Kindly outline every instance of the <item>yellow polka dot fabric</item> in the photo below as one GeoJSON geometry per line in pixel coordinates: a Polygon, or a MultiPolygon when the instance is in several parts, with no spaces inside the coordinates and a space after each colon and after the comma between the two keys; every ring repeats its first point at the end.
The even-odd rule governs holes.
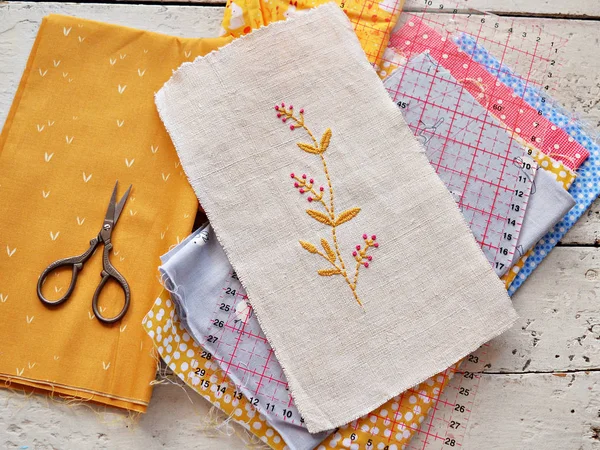
{"type": "MultiPolygon", "coordinates": [[[[378,67],[388,43],[390,34],[396,23],[401,12],[404,0],[379,0],[375,1],[353,0],[336,0],[337,4],[342,8],[352,23],[363,48],[370,62],[378,67]]],[[[226,5],[222,26],[221,34],[236,37],[250,33],[252,30],[279,20],[284,20],[306,10],[329,2],[331,0],[229,0],[226,5]]]]}
{"type": "MultiPolygon", "coordinates": [[[[156,366],[152,342],[141,327],[142,319],[162,289],[156,275],[160,256],[191,231],[198,203],[179,164],[178,157],[155,109],[154,95],[179,65],[229,42],[231,38],[207,39],[183,39],[71,17],[54,15],[44,18],[0,138],[0,349],[0,386],[69,396],[143,412],[149,402],[156,366]],[[79,274],[75,290],[66,303],[50,309],[41,303],[36,292],[38,276],[53,261],[83,253],[99,232],[116,179],[120,181],[119,198],[131,183],[133,188],[112,238],[111,261],[131,287],[131,306],[122,321],[108,326],[98,322],[92,311],[92,297],[101,278],[102,254],[97,251],[79,274]]],[[[102,292],[100,303],[106,317],[112,317],[120,311],[124,301],[121,289],[110,282],[102,292]]],[[[70,269],[50,276],[43,288],[45,295],[56,300],[67,290],[71,275],[70,269]]]]}
{"type": "MultiPolygon", "coordinates": [[[[158,353],[173,372],[183,381],[207,400],[219,408],[269,446],[275,450],[284,450],[285,443],[279,434],[269,426],[265,416],[258,413],[245,396],[238,392],[227,376],[213,359],[212,355],[195,342],[182,327],[177,316],[176,311],[167,291],[163,291],[144,319],[143,326],[153,341],[158,353]]],[[[323,441],[317,448],[323,450],[338,448],[355,448],[399,450],[406,445],[424,420],[460,363],[390,400],[373,412],[338,429],[323,441]]]]}

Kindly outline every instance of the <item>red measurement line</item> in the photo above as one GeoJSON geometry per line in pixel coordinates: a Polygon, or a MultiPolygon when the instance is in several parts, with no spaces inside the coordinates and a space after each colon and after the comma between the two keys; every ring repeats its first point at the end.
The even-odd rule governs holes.
{"type": "MultiPolygon", "coordinates": [[[[236,369],[256,376],[260,376],[260,374],[254,370],[247,367],[245,367],[240,364],[233,363],[232,361],[226,361],[217,357],[213,358],[220,364],[227,365],[228,367],[236,369]]],[[[264,378],[268,380],[282,385],[287,387],[287,382],[276,378],[269,375],[264,375],[264,378]]]]}
{"type": "MultiPolygon", "coordinates": [[[[267,339],[265,337],[255,334],[250,331],[246,331],[242,325],[242,328],[238,328],[234,325],[230,325],[226,322],[224,325],[225,328],[230,329],[234,331],[240,335],[244,335],[259,340],[263,342],[268,343],[267,339]]],[[[244,324],[245,325],[245,321],[242,321],[244,324]]]]}
{"type": "Polygon", "coordinates": [[[226,368],[222,366],[223,371],[224,373],[224,377],[228,376],[229,372],[229,370],[233,364],[233,361],[240,342],[243,334],[244,328],[246,326],[246,322],[244,320],[242,326],[241,331],[236,338],[235,345],[233,351],[231,352],[229,361],[226,363],[227,367],[226,368]]]}
{"type": "MultiPolygon", "coordinates": [[[[405,92],[401,93],[399,89],[397,90],[387,91],[393,94],[394,101],[397,101],[400,95],[417,101],[427,106],[431,106],[452,114],[457,114],[462,117],[470,119],[482,125],[482,127],[487,126],[495,129],[500,130],[510,136],[510,131],[508,131],[497,123],[488,121],[487,117],[495,117],[486,113],[485,118],[476,117],[463,112],[458,113],[457,109],[453,109],[436,103],[431,101],[429,93],[425,99],[413,96],[405,92]]],[[[509,159],[505,154],[499,153],[491,152],[481,147],[474,146],[465,142],[448,137],[447,141],[463,145],[468,148],[476,150],[478,152],[489,154],[500,158],[509,159]]],[[[450,85],[454,85],[464,89],[462,84],[454,82],[445,78],[434,76],[424,71],[412,68],[406,68],[403,70],[410,70],[414,72],[430,76],[434,79],[445,82],[450,85]]],[[[415,128],[412,133],[416,134],[419,129],[418,127],[410,127],[415,128]]],[[[437,137],[444,138],[438,134],[437,137]]],[[[519,143],[518,147],[522,147],[519,143]]],[[[403,83],[398,83],[399,86],[403,83]]],[[[429,134],[436,135],[430,132],[429,134]]],[[[423,117],[421,115],[421,122],[423,117]]],[[[488,130],[491,128],[484,128],[488,130]]]]}
{"type": "MultiPolygon", "coordinates": [[[[435,418],[436,409],[435,407],[431,414],[431,418],[429,423],[429,427],[428,427],[422,449],[424,450],[426,448],[430,434],[432,425],[435,418]]],[[[440,397],[443,390],[443,388],[446,384],[447,380],[447,374],[444,370],[443,375],[442,388],[440,388],[436,397],[435,402],[436,407],[440,400],[440,397]]]]}
{"type": "Polygon", "coordinates": [[[268,367],[268,364],[273,354],[273,349],[269,347],[269,353],[267,357],[261,374],[260,374],[258,383],[255,391],[255,395],[258,395],[262,382],[265,377],[265,373],[268,367]]]}
{"type": "MultiPolygon", "coordinates": [[[[500,63],[501,67],[503,65],[510,38],[510,33],[507,37],[506,43],[504,46],[504,51],[501,58],[500,63]]],[[[500,177],[501,179],[506,169],[506,160],[503,160],[500,177]]],[[[490,222],[488,222],[483,234],[483,238],[484,242],[489,229],[490,222]]],[[[499,194],[497,189],[496,195],[492,203],[491,209],[494,210],[494,207],[499,194]]],[[[507,150],[507,154],[509,154],[512,145],[512,141],[509,141],[509,146],[507,150]]],[[[496,88],[496,84],[494,84],[492,88],[492,96],[496,97],[494,95],[496,88]]],[[[480,36],[480,32],[475,40],[476,44],[479,42],[480,36]]],[[[485,110],[486,118],[489,114],[489,111],[486,107],[485,110]]],[[[514,253],[514,247],[516,247],[516,240],[514,246],[510,246],[513,253],[514,253]]],[[[512,128],[514,131],[516,123],[515,123],[512,128]]],[[[522,209],[523,210],[527,209],[524,206],[522,209]]],[[[506,227],[506,222],[505,224],[504,230],[506,227]]],[[[516,118],[519,116],[516,116],[515,121],[516,122],[516,118]]],[[[521,216],[525,213],[523,212],[521,216]]]]}

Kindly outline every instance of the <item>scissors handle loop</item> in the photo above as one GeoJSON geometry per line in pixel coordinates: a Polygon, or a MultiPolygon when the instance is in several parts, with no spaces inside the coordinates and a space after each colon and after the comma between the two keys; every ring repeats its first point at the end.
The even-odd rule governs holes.
{"type": "Polygon", "coordinates": [[[103,253],[103,269],[101,273],[102,279],[97,287],[93,297],[92,305],[93,311],[98,320],[106,324],[111,324],[120,320],[126,313],[129,307],[130,301],[130,289],[126,280],[114,267],[111,263],[109,257],[110,250],[113,248],[112,243],[108,242],[105,245],[103,253]],[[100,293],[110,278],[114,278],[124,291],[125,297],[124,305],[120,313],[114,317],[110,318],[103,317],[98,305],[100,293]]]}
{"type": "Polygon", "coordinates": [[[83,265],[93,253],[99,242],[99,238],[97,237],[90,241],[90,247],[81,255],[58,260],[52,263],[43,271],[38,280],[37,287],[37,293],[40,300],[43,303],[48,306],[56,306],[61,304],[69,298],[75,287],[78,274],[83,267],[83,265]],[[65,294],[60,298],[56,300],[50,300],[44,297],[42,291],[42,287],[45,281],[52,272],[60,267],[64,267],[65,266],[72,266],[72,276],[70,284],[65,294]]]}

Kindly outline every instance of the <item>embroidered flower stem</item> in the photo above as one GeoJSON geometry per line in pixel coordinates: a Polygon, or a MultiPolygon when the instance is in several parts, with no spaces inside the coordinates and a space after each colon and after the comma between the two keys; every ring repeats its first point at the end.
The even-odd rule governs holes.
{"type": "Polygon", "coordinates": [[[334,191],[329,171],[324,155],[329,145],[332,133],[330,129],[326,129],[319,143],[309,128],[305,125],[304,116],[304,110],[300,109],[298,117],[294,113],[293,106],[287,107],[283,104],[275,106],[277,117],[284,123],[291,120],[290,131],[300,127],[305,130],[313,144],[297,143],[298,147],[307,153],[319,155],[327,182],[329,197],[329,206],[324,199],[324,187],[320,186],[318,192],[315,188],[315,181],[304,173],[299,177],[293,173],[289,175],[294,181],[294,186],[302,195],[309,194],[307,198],[308,203],[316,202],[322,205],[325,213],[312,209],[306,210],[307,214],[316,220],[330,227],[333,246],[333,250],[328,241],[322,238],[320,243],[324,251],[320,251],[315,245],[305,241],[300,241],[301,246],[310,253],[319,255],[331,264],[332,268],[318,270],[317,273],[321,276],[328,276],[341,275],[349,286],[358,304],[363,306],[356,289],[359,273],[361,267],[368,268],[372,257],[366,253],[372,247],[378,247],[375,234],[369,238],[365,233],[363,237],[365,248],[358,245],[352,254],[356,261],[356,266],[353,279],[349,277],[340,247],[336,231],[338,226],[351,220],[360,212],[360,208],[352,208],[342,212],[336,218],[334,198],[334,191]]]}

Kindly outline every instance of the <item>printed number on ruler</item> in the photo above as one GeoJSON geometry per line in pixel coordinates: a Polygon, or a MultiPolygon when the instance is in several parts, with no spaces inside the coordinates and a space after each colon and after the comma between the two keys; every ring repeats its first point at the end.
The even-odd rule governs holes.
{"type": "Polygon", "coordinates": [[[277,418],[292,424],[300,425],[304,422],[295,406],[289,393],[288,386],[282,370],[254,314],[236,274],[233,272],[216,306],[209,326],[210,334],[205,336],[206,341],[205,345],[222,369],[236,384],[236,396],[246,395],[252,405],[269,418],[277,418]]]}
{"type": "Polygon", "coordinates": [[[415,433],[410,443],[405,449],[409,450],[446,450],[453,447],[462,448],[467,427],[471,414],[475,397],[478,392],[482,375],[481,371],[484,367],[484,363],[487,359],[488,343],[465,358],[457,370],[449,369],[451,378],[448,384],[437,399],[435,404],[431,409],[427,418],[415,433]]]}

